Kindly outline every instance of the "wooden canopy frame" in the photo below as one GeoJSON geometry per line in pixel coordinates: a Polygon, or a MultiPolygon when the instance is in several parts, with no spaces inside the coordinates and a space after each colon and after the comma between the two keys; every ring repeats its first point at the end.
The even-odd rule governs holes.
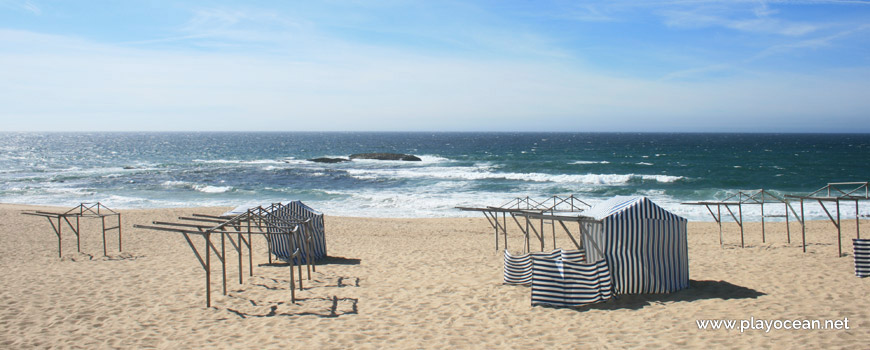
{"type": "MultiPolygon", "coordinates": [[[[797,195],[787,195],[786,197],[797,199],[800,203],[801,221],[803,221],[804,215],[804,201],[814,201],[818,202],[832,223],[837,228],[838,242],[838,256],[843,256],[842,249],[842,239],[841,224],[840,205],[842,201],[850,202],[854,200],[855,204],[856,236],[860,239],[860,222],[859,201],[870,200],[870,182],[838,182],[836,183],[829,183],[825,186],[813,192],[803,196],[797,195]],[[836,209],[836,220],[824,203],[831,202],[835,203],[836,209]]],[[[803,251],[806,252],[805,227],[802,228],[803,251]]]]}
{"type": "MultiPolygon", "coordinates": [[[[588,233],[584,232],[583,223],[600,223],[601,221],[594,218],[580,215],[573,216],[565,215],[557,215],[549,213],[543,213],[524,211],[511,213],[513,217],[520,216],[525,218],[528,223],[531,220],[547,220],[553,223],[554,227],[553,234],[553,243],[554,249],[557,248],[555,229],[555,223],[558,222],[570,240],[578,250],[585,250],[584,244],[576,239],[566,224],[566,222],[576,222],[578,225],[580,237],[587,237],[601,256],[605,256],[601,249],[588,233]]],[[[543,230],[538,234],[533,225],[529,227],[541,240],[541,251],[544,251],[543,234],[543,230]]],[[[526,248],[529,249],[529,238],[528,231],[526,231],[526,248]]]]}
{"type": "Polygon", "coordinates": [[[494,230],[495,244],[495,250],[499,251],[499,234],[503,234],[504,249],[508,249],[507,228],[507,215],[510,214],[524,236],[524,246],[525,252],[530,252],[530,233],[534,233],[540,242],[542,252],[545,246],[544,239],[544,224],[552,224],[553,241],[555,246],[556,234],[555,220],[550,217],[558,213],[570,212],[577,213],[590,209],[591,205],[573,195],[565,196],[554,196],[540,200],[529,197],[517,197],[499,206],[473,207],[455,207],[463,211],[475,211],[483,213],[494,230]],[[531,224],[532,218],[540,220],[540,231],[531,224]],[[548,216],[530,216],[525,214],[542,214],[546,213],[552,214],[548,216]],[[526,219],[523,225],[517,216],[522,216],[526,219]],[[499,223],[499,213],[502,217],[499,223]]]}
{"type": "MultiPolygon", "coordinates": [[[[133,225],[138,228],[181,233],[187,242],[205,272],[206,306],[211,307],[211,252],[220,260],[222,267],[222,279],[223,295],[227,294],[226,282],[227,278],[226,267],[227,261],[226,242],[227,238],[238,254],[239,274],[239,284],[243,284],[243,244],[248,251],[249,276],[253,276],[252,247],[252,235],[262,235],[268,239],[269,235],[289,235],[293,253],[289,256],[290,274],[291,302],[295,303],[296,279],[294,275],[294,266],[298,269],[298,288],[303,291],[303,281],[302,264],[294,265],[294,259],[304,254],[311,257],[311,219],[301,220],[288,220],[272,214],[270,210],[284,204],[277,203],[264,208],[262,206],[250,208],[243,213],[232,217],[197,214],[177,219],[195,223],[153,221],[151,225],[133,225]],[[198,235],[203,237],[205,248],[205,258],[189,236],[198,235]],[[212,242],[212,234],[220,235],[220,251],[212,242]],[[303,247],[297,247],[295,237],[303,233],[303,247]],[[235,241],[232,235],[236,235],[235,241]]],[[[311,280],[312,259],[305,259],[308,272],[308,279],[311,280]]]]}
{"type": "Polygon", "coordinates": [[[118,251],[122,252],[121,214],[107,207],[99,202],[95,203],[81,203],[77,206],[70,209],[65,212],[51,212],[35,210],[22,212],[21,214],[26,215],[37,216],[46,218],[51,225],[57,237],[58,243],[58,257],[62,257],[62,235],[63,221],[72,230],[76,237],[77,245],[77,251],[81,253],[81,238],[80,219],[85,218],[101,218],[102,228],[103,256],[107,256],[106,232],[117,230],[118,234],[118,251]],[[106,227],[106,219],[115,217],[117,221],[117,226],[106,227]],[[75,225],[72,224],[71,218],[75,218],[75,225]]]}
{"type": "Polygon", "coordinates": [[[765,218],[785,217],[786,221],[787,241],[791,243],[790,237],[789,210],[800,223],[802,227],[804,226],[803,215],[799,216],[788,200],[765,189],[758,189],[756,190],[740,190],[720,201],[709,201],[689,202],[681,203],[685,205],[701,205],[705,206],[718,225],[719,229],[719,233],[720,247],[723,246],[722,207],[724,207],[733,220],[737,223],[740,229],[741,247],[745,247],[743,205],[758,205],[761,211],[762,243],[766,242],[765,222],[765,218]],[[765,214],[765,204],[780,204],[785,206],[785,215],[775,215],[765,214]],[[736,206],[738,213],[736,216],[731,208],[736,206]],[[716,206],[717,212],[713,213],[712,206],[716,206]]]}

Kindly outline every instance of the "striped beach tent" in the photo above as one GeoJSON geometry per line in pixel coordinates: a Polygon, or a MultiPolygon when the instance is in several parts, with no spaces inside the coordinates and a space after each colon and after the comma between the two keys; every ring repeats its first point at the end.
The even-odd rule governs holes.
{"type": "MultiPolygon", "coordinates": [[[[301,221],[311,219],[311,224],[300,227],[306,235],[296,235],[296,241],[294,246],[299,247],[304,246],[304,237],[311,233],[313,240],[311,249],[314,260],[325,258],[327,254],[324,227],[323,214],[299,201],[293,201],[286,204],[280,203],[271,206],[273,214],[282,219],[288,221],[301,221]]],[[[273,235],[277,245],[291,246],[281,240],[287,235],[273,235]]],[[[307,256],[303,255],[304,259],[300,263],[306,263],[307,256]]],[[[272,250],[277,255],[279,251],[272,250]]]]}
{"type": "Polygon", "coordinates": [[[593,245],[601,247],[601,251],[591,249],[586,252],[588,261],[606,260],[611,273],[614,291],[618,294],[668,293],[687,288],[689,284],[687,237],[687,220],[662,208],[645,197],[631,197],[621,196],[602,202],[583,213],[598,221],[582,223],[583,230],[588,234],[583,235],[583,246],[588,247],[593,245]]]}
{"type": "Polygon", "coordinates": [[[531,297],[531,305],[546,305],[568,307],[580,306],[607,300],[613,297],[611,274],[606,261],[602,259],[594,263],[589,264],[581,262],[576,262],[560,259],[541,258],[532,260],[531,297]]]}
{"type": "Polygon", "coordinates": [[[539,259],[562,260],[580,263],[585,262],[585,252],[582,250],[570,250],[556,249],[549,252],[539,252],[513,255],[507,250],[504,251],[504,284],[527,284],[531,283],[532,277],[532,260],[539,259]]]}
{"type": "MultiPolygon", "coordinates": [[[[293,246],[303,250],[301,261],[294,261],[294,263],[307,263],[308,247],[305,246],[305,238],[310,233],[313,239],[311,246],[311,254],[314,260],[325,258],[327,254],[324,225],[324,217],[322,213],[306,205],[300,201],[293,201],[285,203],[276,203],[261,208],[268,213],[263,220],[269,220],[270,227],[267,232],[276,233],[269,236],[269,247],[271,252],[280,259],[287,260],[293,246]],[[302,221],[311,218],[311,225],[301,225],[299,229],[302,234],[294,235],[296,241],[290,242],[290,236],[278,233],[292,228],[290,223],[302,221]]],[[[258,207],[254,205],[243,205],[226,212],[221,216],[234,216],[246,213],[249,209],[258,207]]]]}
{"type": "Polygon", "coordinates": [[[870,239],[853,239],[854,258],[855,268],[855,272],[858,277],[866,277],[870,276],[870,239]]]}
{"type": "Polygon", "coordinates": [[[303,264],[308,263],[308,259],[307,254],[309,251],[305,245],[305,238],[307,234],[305,225],[299,225],[295,224],[278,208],[272,206],[269,216],[263,218],[268,224],[267,232],[270,233],[268,241],[270,253],[282,260],[287,261],[292,259],[294,264],[303,264]],[[296,234],[290,235],[284,234],[293,230],[298,230],[296,234]],[[294,254],[298,249],[299,254],[294,259],[294,254]]]}

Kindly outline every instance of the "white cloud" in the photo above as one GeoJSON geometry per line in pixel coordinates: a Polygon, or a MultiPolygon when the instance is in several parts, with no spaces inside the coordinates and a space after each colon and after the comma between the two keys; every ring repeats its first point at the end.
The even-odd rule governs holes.
{"type": "Polygon", "coordinates": [[[694,83],[657,81],[610,77],[563,64],[428,57],[414,54],[371,50],[351,50],[329,62],[298,62],[274,56],[164,52],[114,47],[58,36],[1,31],[0,46],[37,42],[31,49],[0,57],[0,65],[13,68],[0,72],[0,116],[11,130],[43,129],[138,130],[616,130],[702,130],[770,119],[769,128],[788,121],[789,115],[800,116],[827,113],[843,115],[870,107],[856,81],[820,75],[802,77],[766,76],[754,79],[694,83]],[[717,118],[731,118],[729,122],[716,122],[717,118]]]}
{"type": "Polygon", "coordinates": [[[866,24],[821,37],[813,38],[787,43],[774,45],[764,50],[751,59],[759,59],[777,54],[781,54],[797,50],[808,49],[818,49],[830,46],[834,42],[841,39],[847,38],[857,33],[863,32],[870,29],[870,24],[866,24]]]}
{"type": "Polygon", "coordinates": [[[788,36],[801,36],[820,30],[820,25],[815,23],[791,21],[769,17],[776,11],[766,10],[735,9],[728,7],[712,6],[710,7],[703,7],[673,10],[669,9],[658,12],[663,16],[666,25],[674,27],[688,28],[723,27],[744,32],[755,33],[774,34],[788,36]]]}
{"type": "Polygon", "coordinates": [[[0,0],[0,6],[1,6],[18,10],[22,10],[36,15],[41,15],[42,11],[41,7],[37,5],[30,0],[21,1],[17,0],[0,0]]]}

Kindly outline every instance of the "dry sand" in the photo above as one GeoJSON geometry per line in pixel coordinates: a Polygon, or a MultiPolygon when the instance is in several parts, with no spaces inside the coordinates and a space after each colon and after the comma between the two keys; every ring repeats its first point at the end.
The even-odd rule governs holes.
{"type": "MultiPolygon", "coordinates": [[[[222,213],[226,208],[123,210],[124,253],[117,252],[117,237],[109,234],[109,256],[104,258],[97,220],[83,221],[82,253],[76,253],[74,235],[64,236],[64,258],[57,258],[57,238],[45,219],[19,213],[34,206],[0,205],[0,264],[3,270],[0,316],[0,348],[256,348],[327,349],[366,348],[498,348],[531,349],[712,347],[717,348],[866,348],[870,341],[870,279],[855,277],[851,249],[855,220],[844,222],[844,257],[837,257],[836,229],[827,221],[808,224],[808,252],[801,252],[799,225],[792,223],[792,243],[787,245],[784,223],[767,224],[767,243],[762,243],[759,223],[747,225],[746,248],[740,248],[736,224],[726,225],[725,248],[720,247],[715,223],[689,223],[690,289],[667,295],[624,296],[618,300],[575,309],[531,307],[529,287],[502,285],[502,254],[495,251],[492,230],[484,218],[419,219],[325,218],[328,253],[334,258],[319,267],[297,296],[301,300],[291,305],[288,267],[268,266],[263,237],[254,238],[254,276],[238,284],[237,255],[228,253],[228,295],[221,294],[220,264],[213,264],[212,308],[205,308],[203,271],[181,234],[136,229],[131,226],[193,213],[222,213]],[[849,330],[698,330],[696,319],[748,319],[770,320],[848,320],[849,330]]],[[[519,249],[519,230],[513,229],[509,244],[519,249]]],[[[870,238],[870,223],[862,221],[862,228],[870,238]]],[[[569,241],[560,234],[560,245],[569,241]]]]}

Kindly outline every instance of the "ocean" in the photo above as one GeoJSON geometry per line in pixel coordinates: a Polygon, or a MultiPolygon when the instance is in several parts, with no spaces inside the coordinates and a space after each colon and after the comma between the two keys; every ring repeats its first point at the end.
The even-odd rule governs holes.
{"type": "MultiPolygon", "coordinates": [[[[681,202],[723,199],[736,190],[766,189],[779,194],[807,194],[831,182],[870,181],[870,134],[575,133],[289,132],[84,132],[80,133],[0,133],[0,202],[68,206],[99,201],[111,208],[231,206],[300,200],[329,215],[380,217],[447,217],[480,216],[476,213],[458,211],[455,206],[498,206],[518,197],[540,198],[572,194],[591,204],[619,195],[641,195],[690,220],[712,221],[705,207],[682,205],[681,202]],[[423,161],[358,160],[331,164],[308,161],[320,157],[341,157],[375,151],[418,155],[423,161]]],[[[818,205],[806,207],[809,218],[827,217],[818,205]]],[[[842,215],[854,217],[854,206],[845,205],[842,215]]],[[[749,207],[746,220],[759,220],[749,207]]],[[[771,207],[764,210],[774,214],[785,209],[771,207]]],[[[870,207],[859,209],[866,216],[870,207]]]]}

